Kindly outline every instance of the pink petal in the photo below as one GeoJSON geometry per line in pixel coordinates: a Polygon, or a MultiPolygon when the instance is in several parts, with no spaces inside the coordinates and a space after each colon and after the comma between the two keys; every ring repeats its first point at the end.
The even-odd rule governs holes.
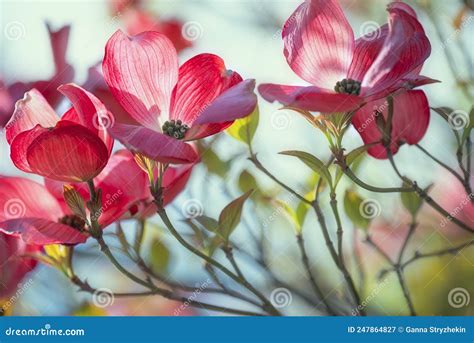
{"type": "Polygon", "coordinates": [[[173,201],[174,198],[181,193],[188,181],[191,175],[193,168],[196,164],[190,164],[177,167],[169,167],[166,171],[163,178],[163,182],[162,186],[164,187],[163,197],[164,197],[163,201],[165,206],[173,201]]]}
{"type": "Polygon", "coordinates": [[[55,221],[63,216],[63,212],[58,202],[43,185],[28,179],[16,177],[0,177],[0,222],[11,219],[20,219],[26,217],[36,217],[55,221]]]}
{"type": "Polygon", "coordinates": [[[5,232],[20,236],[25,243],[36,245],[59,244],[76,244],[85,242],[87,240],[88,236],[73,228],[72,227],[48,220],[39,218],[24,218],[20,219],[13,219],[2,222],[0,222],[0,232],[5,232]]]}
{"type": "Polygon", "coordinates": [[[352,58],[354,46],[354,37],[353,32],[338,2],[334,0],[307,0],[299,6],[286,22],[282,34],[285,47],[284,52],[288,63],[295,73],[308,82],[321,88],[332,89],[336,83],[346,77],[352,58]]]}
{"type": "Polygon", "coordinates": [[[16,291],[26,274],[33,270],[37,264],[36,260],[30,258],[22,257],[23,255],[37,253],[41,252],[41,247],[39,246],[27,245],[19,238],[13,235],[2,233],[0,233],[0,298],[6,299],[12,296],[16,291]]]}
{"type": "Polygon", "coordinates": [[[24,171],[61,181],[70,182],[79,182],[89,180],[97,175],[106,165],[108,158],[107,149],[101,139],[84,127],[68,121],[61,121],[52,129],[45,129],[38,126],[30,131],[17,136],[11,144],[11,154],[12,160],[16,166],[24,171]]]}
{"type": "Polygon", "coordinates": [[[198,157],[192,146],[184,142],[163,134],[144,127],[116,123],[109,130],[112,136],[120,141],[125,147],[133,152],[138,152],[152,159],[165,163],[188,163],[196,161],[198,157]]]}
{"type": "Polygon", "coordinates": [[[218,56],[211,54],[200,54],[190,59],[180,67],[178,82],[172,94],[171,114],[170,119],[179,119],[189,125],[193,124],[218,96],[228,89],[242,80],[239,74],[227,70],[223,60],[218,56]]]}
{"type": "Polygon", "coordinates": [[[6,137],[9,144],[11,144],[14,138],[20,133],[32,129],[38,124],[44,127],[53,127],[59,119],[54,110],[48,103],[41,93],[37,89],[32,89],[24,95],[23,99],[17,101],[14,112],[12,117],[6,126],[6,137]]]}
{"type": "Polygon", "coordinates": [[[359,81],[362,81],[366,73],[373,63],[379,54],[383,46],[389,30],[387,24],[367,34],[356,40],[353,59],[350,66],[348,74],[348,78],[359,81]]]}
{"type": "Polygon", "coordinates": [[[75,122],[85,127],[86,127],[99,136],[106,145],[110,154],[113,147],[113,138],[108,133],[106,129],[114,124],[114,118],[113,116],[99,99],[84,89],[74,84],[70,83],[61,86],[57,89],[71,101],[75,110],[67,112],[65,116],[61,119],[75,122]]]}
{"type": "MultiPolygon", "coordinates": [[[[391,150],[394,155],[397,152],[401,144],[406,143],[411,145],[417,143],[422,139],[428,128],[430,118],[429,105],[426,96],[422,90],[413,90],[398,94],[394,98],[394,114],[392,124],[392,141],[391,150]]],[[[376,122],[376,118],[374,115],[374,110],[382,111],[385,120],[387,117],[388,105],[384,99],[379,99],[365,105],[362,109],[358,110],[353,118],[352,123],[361,136],[365,144],[376,142],[381,140],[382,136],[376,122]]],[[[376,158],[383,159],[387,157],[385,148],[382,144],[378,144],[368,149],[369,154],[376,158]]]]}
{"type": "Polygon", "coordinates": [[[129,210],[132,205],[141,200],[150,198],[150,194],[148,181],[148,177],[144,171],[138,166],[132,154],[126,150],[120,150],[113,155],[108,164],[103,171],[96,179],[95,185],[102,190],[102,213],[98,221],[104,228],[122,217],[129,210]]]}
{"type": "Polygon", "coordinates": [[[241,82],[227,90],[211,103],[194,122],[191,128],[186,135],[186,140],[190,140],[202,138],[220,132],[232,124],[234,120],[247,116],[253,112],[257,104],[257,98],[254,92],[255,84],[255,80],[250,79],[241,82]]]}
{"type": "Polygon", "coordinates": [[[304,110],[322,112],[326,113],[343,112],[353,110],[359,107],[365,100],[359,96],[344,94],[340,94],[315,87],[314,86],[304,87],[270,84],[263,84],[259,86],[259,93],[268,101],[279,101],[282,105],[293,107],[304,110]]]}
{"type": "Polygon", "coordinates": [[[423,28],[416,18],[411,15],[406,11],[395,6],[389,9],[389,31],[383,47],[375,60],[365,75],[362,85],[365,88],[373,88],[367,93],[372,94],[388,88],[395,84],[401,79],[405,77],[417,68],[419,68],[430,54],[431,48],[429,41],[425,34],[423,28]]]}
{"type": "Polygon", "coordinates": [[[145,32],[135,36],[129,37],[119,30],[107,42],[103,65],[103,73],[106,81],[116,99],[135,120],[149,128],[160,129],[158,118],[162,116],[167,118],[170,105],[171,92],[177,81],[178,75],[178,63],[176,51],[171,42],[163,35],[157,32],[145,32]]]}

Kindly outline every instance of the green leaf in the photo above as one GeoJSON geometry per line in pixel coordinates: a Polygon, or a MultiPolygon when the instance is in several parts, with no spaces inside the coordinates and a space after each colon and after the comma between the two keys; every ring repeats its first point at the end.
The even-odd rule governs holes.
{"type": "Polygon", "coordinates": [[[73,213],[85,221],[87,218],[84,201],[81,195],[77,192],[73,186],[69,185],[63,185],[63,195],[66,203],[73,213]]]}
{"type": "MultiPolygon", "coordinates": [[[[348,153],[345,157],[345,161],[346,165],[350,167],[352,164],[359,165],[365,155],[365,154],[368,149],[369,148],[375,144],[368,144],[359,147],[355,149],[348,153]]],[[[339,182],[343,174],[341,168],[338,168],[336,172],[335,182],[336,186],[339,182]]]]}
{"type": "Polygon", "coordinates": [[[208,240],[208,244],[206,249],[207,251],[207,255],[212,257],[212,256],[217,249],[223,244],[223,239],[219,236],[217,235],[208,240]]]}
{"type": "Polygon", "coordinates": [[[150,249],[150,262],[152,270],[159,274],[165,272],[168,267],[170,259],[170,251],[159,237],[155,237],[151,242],[150,249]]]}
{"type": "Polygon", "coordinates": [[[297,215],[297,213],[292,207],[282,200],[276,199],[277,204],[283,209],[287,217],[294,226],[297,233],[300,233],[302,229],[302,224],[297,215]]]}
{"type": "Polygon", "coordinates": [[[296,209],[296,217],[298,222],[302,229],[307,213],[310,208],[310,206],[308,203],[301,201],[298,205],[296,209]]]}
{"type": "Polygon", "coordinates": [[[251,173],[246,170],[243,170],[240,175],[239,177],[238,184],[239,190],[245,193],[252,189],[256,190],[257,189],[259,188],[257,182],[255,178],[251,173]]]}
{"type": "Polygon", "coordinates": [[[210,148],[206,149],[202,147],[199,150],[201,158],[201,162],[206,166],[209,172],[221,177],[221,178],[226,176],[230,168],[230,161],[224,161],[215,153],[213,149],[210,148]]]}
{"type": "MultiPolygon", "coordinates": [[[[401,192],[400,195],[402,204],[414,218],[417,214],[423,203],[423,200],[415,193],[417,192],[401,192]]],[[[402,183],[402,187],[410,187],[410,185],[406,183],[402,183]]]]}
{"type": "Polygon", "coordinates": [[[259,123],[259,110],[258,105],[253,112],[248,116],[237,120],[225,131],[230,135],[236,139],[249,145],[252,141],[259,123]]]}
{"type": "Polygon", "coordinates": [[[355,227],[366,230],[368,229],[371,220],[367,216],[363,216],[361,212],[361,207],[364,200],[360,195],[355,192],[351,190],[346,190],[344,198],[344,208],[347,215],[354,225],[355,227]]]}
{"type": "Polygon", "coordinates": [[[232,201],[224,208],[220,214],[219,219],[219,230],[220,234],[227,243],[231,234],[240,222],[243,206],[248,197],[252,194],[253,190],[250,190],[238,198],[232,201]]]}
{"type": "Polygon", "coordinates": [[[218,232],[219,227],[219,223],[214,219],[210,217],[206,216],[202,215],[204,216],[199,216],[193,219],[195,220],[203,227],[207,230],[214,233],[218,232]]]}
{"type": "Polygon", "coordinates": [[[296,151],[286,151],[279,153],[283,155],[294,156],[300,159],[300,160],[326,180],[332,189],[332,178],[330,173],[328,169],[323,162],[316,157],[308,153],[301,151],[296,151]]]}

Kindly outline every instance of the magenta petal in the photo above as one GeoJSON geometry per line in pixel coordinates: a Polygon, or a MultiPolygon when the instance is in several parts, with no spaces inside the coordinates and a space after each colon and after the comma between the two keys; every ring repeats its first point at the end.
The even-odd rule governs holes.
{"type": "Polygon", "coordinates": [[[204,111],[194,122],[191,128],[186,135],[186,140],[191,140],[205,137],[218,132],[226,128],[235,120],[246,116],[252,113],[257,104],[257,98],[254,92],[255,84],[254,80],[249,79],[241,82],[224,92],[207,107],[204,111]]]}
{"type": "Polygon", "coordinates": [[[69,226],[39,218],[22,218],[20,219],[13,219],[2,222],[0,222],[0,231],[20,236],[25,243],[37,245],[58,244],[73,244],[82,243],[87,240],[88,236],[69,226]]]}
{"type": "Polygon", "coordinates": [[[16,101],[15,110],[10,120],[6,126],[6,137],[9,144],[11,144],[14,138],[20,133],[32,129],[38,124],[45,128],[54,126],[59,119],[54,110],[48,103],[41,93],[37,89],[33,89],[25,93],[23,99],[16,101]]]}
{"type": "Polygon", "coordinates": [[[196,161],[198,157],[194,149],[189,144],[158,132],[144,127],[117,123],[108,130],[113,137],[117,139],[128,149],[134,152],[140,153],[154,160],[166,163],[188,163],[196,161]]]}
{"type": "MultiPolygon", "coordinates": [[[[429,106],[426,96],[422,90],[414,90],[401,93],[394,97],[394,112],[392,124],[392,142],[391,149],[392,153],[396,153],[402,143],[412,144],[416,144],[422,139],[428,128],[430,117],[429,106]]],[[[388,109],[385,99],[380,99],[366,104],[362,109],[358,110],[353,118],[352,123],[361,136],[365,144],[373,143],[381,140],[382,136],[376,123],[375,110],[381,111],[386,119],[388,109]]],[[[381,159],[387,158],[386,150],[381,143],[369,148],[368,152],[371,156],[381,159]]]]}
{"type": "Polygon", "coordinates": [[[222,93],[242,80],[239,74],[227,70],[223,61],[219,56],[212,54],[200,54],[186,61],[180,68],[178,81],[172,95],[171,112],[170,119],[179,119],[191,126],[203,113],[222,93]]]}
{"type": "Polygon", "coordinates": [[[420,67],[430,54],[431,48],[429,41],[421,25],[418,20],[406,11],[397,7],[393,7],[389,9],[389,32],[382,48],[376,59],[367,72],[362,83],[363,88],[372,88],[367,94],[372,94],[377,93],[394,85],[401,79],[407,77],[414,70],[420,67]]]}
{"type": "Polygon", "coordinates": [[[321,88],[332,89],[338,81],[346,77],[352,58],[354,43],[354,37],[353,32],[341,8],[336,0],[307,0],[299,6],[286,22],[282,34],[285,48],[284,53],[291,68],[302,78],[308,82],[321,88]]]}
{"type": "Polygon", "coordinates": [[[99,174],[95,180],[96,187],[102,189],[102,213],[99,219],[99,223],[104,228],[122,217],[130,208],[134,204],[139,201],[150,197],[148,177],[144,171],[137,164],[132,153],[126,150],[120,150],[111,157],[108,164],[101,174],[99,174]]]}
{"type": "Polygon", "coordinates": [[[166,36],[157,32],[150,31],[129,37],[119,30],[107,42],[103,65],[102,64],[104,77],[112,93],[119,103],[135,120],[143,125],[153,129],[159,129],[159,123],[158,119],[160,115],[167,117],[170,106],[171,92],[177,81],[178,73],[178,61],[176,51],[172,44],[166,36]]]}
{"type": "Polygon", "coordinates": [[[365,75],[379,54],[383,46],[388,33],[388,25],[386,24],[381,27],[363,36],[356,40],[353,59],[351,63],[347,77],[354,80],[362,81],[365,75]]]}
{"type": "Polygon", "coordinates": [[[107,132],[108,127],[114,124],[114,120],[113,116],[99,99],[89,92],[77,85],[70,83],[61,86],[57,89],[70,100],[74,107],[74,111],[69,110],[62,119],[72,121],[86,127],[99,136],[107,147],[110,154],[113,147],[113,140],[107,132]]]}
{"type": "Polygon", "coordinates": [[[20,219],[26,217],[37,217],[52,220],[56,220],[63,216],[63,212],[58,202],[43,185],[28,179],[16,177],[0,177],[0,221],[12,219],[20,219]]]}
{"type": "Polygon", "coordinates": [[[359,107],[364,102],[363,98],[354,95],[342,94],[327,91],[314,86],[304,87],[291,86],[271,84],[263,84],[259,86],[259,90],[262,96],[267,100],[272,101],[276,100],[286,106],[294,107],[302,110],[322,112],[326,113],[343,112],[353,110],[359,107]]]}

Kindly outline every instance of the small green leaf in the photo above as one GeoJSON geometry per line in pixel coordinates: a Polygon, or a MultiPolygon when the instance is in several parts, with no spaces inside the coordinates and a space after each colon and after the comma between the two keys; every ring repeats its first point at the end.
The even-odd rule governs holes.
{"type": "Polygon", "coordinates": [[[285,202],[281,200],[277,199],[276,201],[279,206],[283,209],[287,217],[291,222],[294,226],[297,233],[300,233],[302,229],[302,224],[297,215],[297,212],[289,205],[285,202]]]}
{"type": "Polygon", "coordinates": [[[163,242],[159,237],[155,237],[151,242],[150,249],[150,262],[152,270],[158,273],[162,273],[166,271],[168,267],[170,259],[170,252],[166,246],[163,242]]]}
{"type": "Polygon", "coordinates": [[[257,182],[255,178],[251,173],[246,170],[243,170],[240,175],[239,177],[238,184],[240,191],[245,192],[243,193],[247,192],[252,189],[256,189],[255,190],[259,188],[257,182]]]}
{"type": "Polygon", "coordinates": [[[216,175],[221,177],[221,178],[226,176],[230,168],[230,161],[224,161],[215,153],[213,149],[200,147],[199,152],[200,150],[201,161],[207,168],[209,172],[216,175]]]}
{"type": "Polygon", "coordinates": [[[259,110],[257,106],[253,112],[248,116],[237,120],[225,131],[230,135],[236,139],[249,145],[252,141],[258,126],[259,120],[259,110]]]}
{"type": "Polygon", "coordinates": [[[253,190],[251,190],[229,203],[222,211],[219,217],[219,230],[220,234],[227,243],[231,234],[240,222],[243,206],[248,197],[252,194],[253,190]]]}
{"type": "Polygon", "coordinates": [[[332,178],[330,173],[328,169],[323,162],[316,157],[308,153],[301,151],[296,151],[286,151],[279,153],[283,155],[294,156],[300,159],[300,160],[326,180],[332,189],[332,178]]]}
{"type": "MultiPolygon", "coordinates": [[[[375,144],[368,144],[359,147],[355,149],[348,153],[345,157],[345,162],[347,166],[351,166],[353,164],[358,166],[362,160],[365,155],[365,154],[368,149],[369,148],[375,144]]],[[[343,174],[341,168],[338,168],[336,172],[335,182],[336,186],[339,182],[343,174]]]]}
{"type": "Polygon", "coordinates": [[[362,215],[361,210],[361,205],[364,200],[360,195],[355,192],[351,190],[347,190],[345,193],[344,202],[344,208],[347,215],[354,225],[356,227],[365,230],[367,230],[370,224],[370,218],[362,215]]]}
{"type": "Polygon", "coordinates": [[[70,185],[63,185],[63,195],[67,205],[75,215],[79,217],[84,220],[88,219],[87,218],[84,201],[82,197],[74,187],[70,185]]]}
{"type": "Polygon", "coordinates": [[[296,215],[298,222],[301,227],[303,227],[304,222],[309,209],[310,209],[310,205],[308,203],[301,201],[298,205],[296,209],[296,215]]]}
{"type": "MultiPolygon", "coordinates": [[[[423,201],[416,193],[417,192],[401,192],[400,195],[402,204],[414,218],[417,214],[422,205],[423,201]]],[[[410,185],[406,183],[402,183],[402,187],[410,187],[410,185]]]]}
{"type": "Polygon", "coordinates": [[[195,218],[194,219],[203,227],[207,230],[214,233],[218,232],[219,227],[219,223],[214,219],[203,215],[204,216],[199,216],[195,218]]]}

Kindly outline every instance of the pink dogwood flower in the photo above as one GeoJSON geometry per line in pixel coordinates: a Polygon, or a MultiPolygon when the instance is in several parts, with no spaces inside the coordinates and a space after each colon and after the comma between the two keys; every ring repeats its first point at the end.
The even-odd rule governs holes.
{"type": "MultiPolygon", "coordinates": [[[[354,124],[367,144],[381,139],[374,116],[374,107],[386,117],[388,108],[379,99],[395,93],[395,110],[392,137],[392,152],[396,152],[400,144],[404,142],[414,144],[422,138],[429,123],[429,112],[426,97],[422,91],[406,91],[414,87],[437,81],[419,75],[422,65],[431,52],[431,47],[428,39],[412,8],[401,2],[393,2],[388,7],[389,18],[388,23],[356,40],[353,32],[338,2],[334,0],[307,0],[297,8],[287,21],[283,29],[284,53],[288,63],[295,73],[312,85],[306,86],[297,86],[273,84],[263,84],[259,86],[260,93],[268,101],[278,101],[284,105],[306,110],[327,113],[357,111],[354,117],[354,124]]],[[[386,157],[386,152],[384,147],[378,145],[370,148],[369,153],[380,158],[386,157]]]]}
{"type": "Polygon", "coordinates": [[[69,98],[73,105],[60,119],[39,91],[33,89],[25,94],[24,98],[17,102],[14,113],[6,127],[6,137],[11,149],[11,158],[16,167],[25,172],[32,173],[56,180],[68,182],[80,182],[90,180],[99,174],[107,163],[113,146],[113,140],[107,132],[105,125],[111,117],[103,104],[93,95],[80,87],[73,84],[67,84],[59,87],[59,91],[69,98]]]}
{"type": "Polygon", "coordinates": [[[222,58],[212,54],[200,54],[190,59],[178,68],[177,53],[170,40],[158,32],[149,31],[130,37],[118,30],[107,42],[103,64],[104,77],[113,95],[131,118],[126,123],[116,120],[114,125],[108,129],[110,133],[131,151],[140,153],[154,160],[167,163],[188,163],[197,160],[197,154],[190,144],[186,142],[216,134],[229,126],[237,119],[249,115],[256,106],[257,99],[253,91],[255,84],[254,80],[245,80],[237,73],[226,69],[222,58]],[[135,121],[138,125],[129,124],[135,121]]]}

